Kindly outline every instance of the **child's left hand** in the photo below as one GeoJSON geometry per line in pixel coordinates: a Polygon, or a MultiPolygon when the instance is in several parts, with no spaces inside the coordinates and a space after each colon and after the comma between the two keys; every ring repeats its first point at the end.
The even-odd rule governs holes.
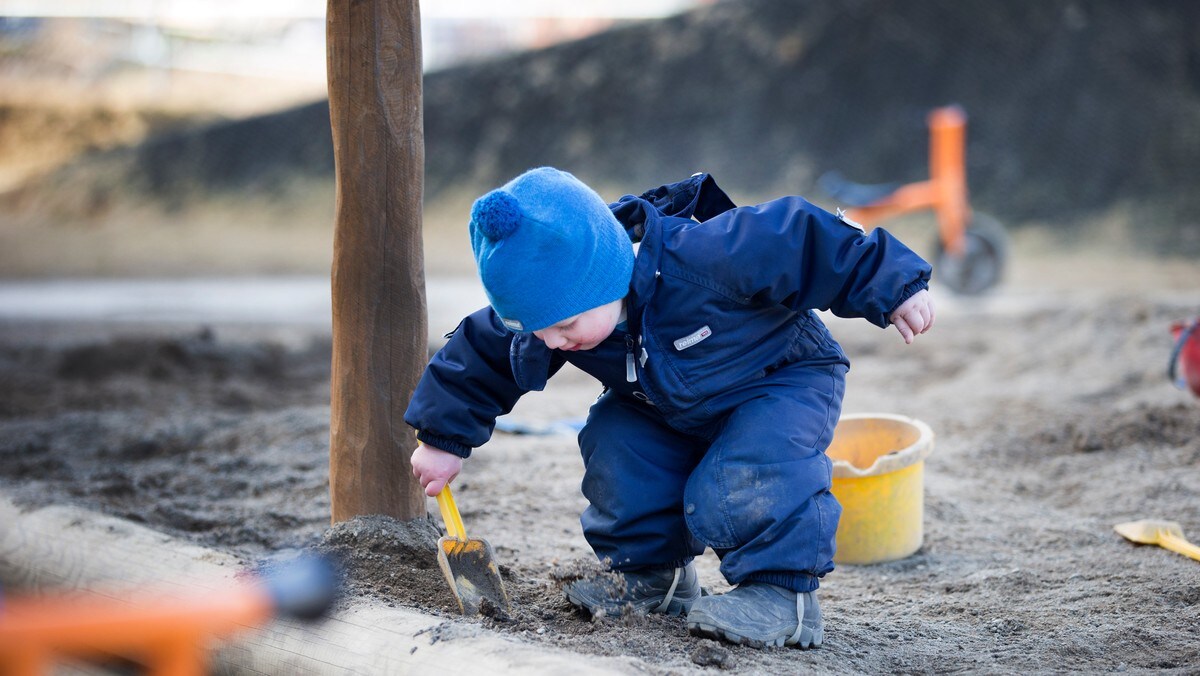
{"type": "Polygon", "coordinates": [[[933,326],[935,317],[934,305],[928,291],[923,289],[909,298],[891,315],[890,320],[898,329],[906,344],[911,344],[916,336],[926,332],[933,326]]]}

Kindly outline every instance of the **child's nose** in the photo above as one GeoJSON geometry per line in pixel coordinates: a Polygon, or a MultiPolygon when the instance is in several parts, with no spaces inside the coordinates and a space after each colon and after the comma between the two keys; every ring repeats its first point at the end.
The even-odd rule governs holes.
{"type": "Polygon", "coordinates": [[[566,341],[562,334],[557,332],[548,332],[542,337],[547,346],[552,349],[556,349],[566,344],[566,341]]]}

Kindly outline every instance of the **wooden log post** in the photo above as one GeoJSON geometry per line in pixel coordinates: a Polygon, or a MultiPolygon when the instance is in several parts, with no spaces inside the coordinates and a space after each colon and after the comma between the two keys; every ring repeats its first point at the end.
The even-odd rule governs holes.
{"type": "Polygon", "coordinates": [[[419,4],[417,0],[329,0],[327,6],[327,71],[336,176],[336,213],[332,270],[332,313],[333,345],[331,394],[330,479],[332,522],[337,523],[359,515],[380,514],[406,520],[425,515],[425,497],[411,473],[411,454],[417,445],[414,435],[401,419],[426,361],[428,344],[421,226],[424,158],[419,4]]]}

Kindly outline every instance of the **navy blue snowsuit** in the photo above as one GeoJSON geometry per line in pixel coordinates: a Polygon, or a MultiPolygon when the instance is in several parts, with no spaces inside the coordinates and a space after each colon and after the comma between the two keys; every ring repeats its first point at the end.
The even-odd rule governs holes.
{"type": "Polygon", "coordinates": [[[605,387],[578,438],[586,469],[582,489],[590,504],[581,519],[585,536],[599,557],[620,570],[683,565],[710,545],[722,559],[721,571],[732,585],[751,579],[809,592],[833,566],[834,537],[841,509],[830,492],[832,463],[825,454],[839,416],[849,360],[812,309],[830,310],[840,317],[860,317],[887,328],[891,311],[928,284],[931,266],[881,228],[868,233],[796,196],[738,209],[706,173],[609,205],[639,248],[626,305],[628,322],[592,351],[553,351],[531,333],[511,333],[489,307],[468,316],[428,365],[405,416],[422,442],[464,457],[491,437],[496,417],[508,412],[524,392],[540,390],[565,361],[596,377],[605,387]]]}

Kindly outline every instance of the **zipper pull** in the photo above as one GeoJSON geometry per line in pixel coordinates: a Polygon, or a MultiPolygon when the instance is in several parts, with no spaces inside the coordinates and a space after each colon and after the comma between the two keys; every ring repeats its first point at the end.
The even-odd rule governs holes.
{"type": "Polygon", "coordinates": [[[633,337],[627,333],[625,337],[626,349],[626,374],[627,382],[633,383],[637,381],[637,377],[635,363],[633,337]]]}

